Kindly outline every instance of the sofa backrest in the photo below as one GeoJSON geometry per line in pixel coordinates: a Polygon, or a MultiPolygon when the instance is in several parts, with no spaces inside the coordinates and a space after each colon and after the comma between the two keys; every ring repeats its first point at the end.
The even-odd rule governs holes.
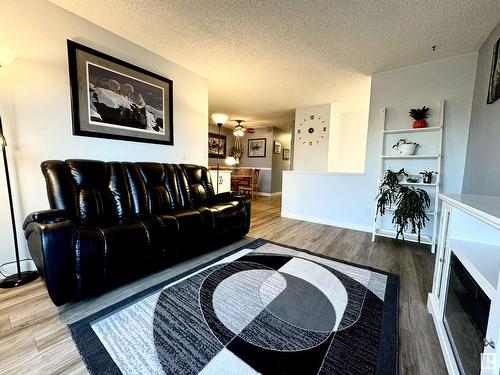
{"type": "Polygon", "coordinates": [[[139,216],[149,214],[167,214],[199,206],[206,202],[214,193],[210,175],[207,168],[189,164],[182,165],[140,162],[136,163],[105,162],[90,160],[73,160],[59,161],[54,160],[43,162],[41,167],[47,184],[47,189],[51,208],[57,208],[65,210],[69,218],[82,225],[91,225],[112,224],[124,217],[139,216]]]}
{"type": "Polygon", "coordinates": [[[108,163],[92,160],[69,160],[65,161],[44,161],[41,167],[46,180],[49,200],[51,208],[64,209],[69,217],[77,223],[83,225],[96,225],[114,223],[118,221],[120,217],[130,212],[130,204],[127,208],[127,191],[122,166],[118,163],[108,163]]]}

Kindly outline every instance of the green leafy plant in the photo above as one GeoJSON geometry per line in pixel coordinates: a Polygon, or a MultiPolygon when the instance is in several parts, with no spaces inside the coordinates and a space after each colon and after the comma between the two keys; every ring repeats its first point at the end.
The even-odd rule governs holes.
{"type": "Polygon", "coordinates": [[[422,120],[426,119],[430,116],[429,112],[428,114],[429,108],[424,106],[420,109],[411,109],[409,112],[410,117],[411,117],[415,120],[422,120]]]}
{"type": "Polygon", "coordinates": [[[379,192],[377,196],[377,212],[384,216],[386,207],[390,207],[396,200],[397,191],[400,185],[399,183],[399,179],[401,175],[405,175],[406,177],[408,176],[403,167],[400,171],[396,172],[389,169],[385,173],[383,179],[379,188],[379,192]]]}
{"type": "Polygon", "coordinates": [[[411,233],[416,234],[419,243],[421,240],[421,229],[425,227],[425,222],[429,220],[426,214],[426,209],[430,208],[430,199],[428,194],[425,190],[417,188],[404,186],[400,185],[396,197],[396,208],[394,212],[392,221],[396,226],[396,240],[401,235],[404,240],[404,233],[411,225],[411,233]]]}
{"type": "Polygon", "coordinates": [[[425,183],[429,183],[429,185],[432,181],[433,174],[438,174],[438,172],[433,171],[429,171],[425,170],[418,173],[423,176],[423,182],[425,183]]]}
{"type": "Polygon", "coordinates": [[[241,158],[243,154],[243,149],[239,148],[235,146],[232,146],[229,153],[229,156],[236,158],[241,158]]]}
{"type": "Polygon", "coordinates": [[[394,204],[396,208],[394,211],[392,221],[396,228],[396,240],[401,236],[404,241],[404,233],[411,225],[411,233],[416,233],[419,243],[421,239],[421,229],[425,227],[425,222],[429,220],[426,214],[426,209],[430,208],[430,199],[428,194],[425,190],[406,186],[399,184],[399,177],[402,175],[408,176],[404,168],[397,172],[391,171],[390,169],[385,172],[384,177],[379,188],[379,192],[377,196],[377,214],[384,215],[387,208],[394,204]]]}
{"type": "Polygon", "coordinates": [[[419,144],[415,142],[409,141],[406,139],[399,139],[397,143],[392,146],[393,149],[397,149],[400,145],[407,144],[413,144],[417,147],[421,147],[420,146],[419,144]]]}

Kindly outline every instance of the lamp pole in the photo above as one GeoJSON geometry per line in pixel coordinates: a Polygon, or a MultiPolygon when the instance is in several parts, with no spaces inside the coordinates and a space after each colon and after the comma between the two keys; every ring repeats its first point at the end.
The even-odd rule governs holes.
{"type": "Polygon", "coordinates": [[[223,124],[221,123],[217,123],[218,129],[218,147],[217,151],[218,151],[217,161],[216,184],[217,185],[216,190],[216,194],[220,193],[219,192],[219,177],[220,161],[220,157],[219,150],[221,145],[220,144],[220,138],[221,128],[223,124]]]}
{"type": "Polygon", "coordinates": [[[21,272],[18,242],[14,209],[13,204],[12,193],[6,149],[7,144],[3,134],[2,121],[0,116],[0,144],[2,149],[2,153],[6,178],[7,190],[9,202],[12,227],[17,268],[17,273],[13,275],[5,277],[4,279],[0,281],[0,288],[10,288],[20,286],[30,282],[39,277],[38,272],[34,271],[29,271],[21,272]]]}

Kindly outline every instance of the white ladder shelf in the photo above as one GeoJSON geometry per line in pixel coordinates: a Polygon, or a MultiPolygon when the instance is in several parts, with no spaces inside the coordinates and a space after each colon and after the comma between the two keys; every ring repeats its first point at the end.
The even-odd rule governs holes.
{"type": "MultiPolygon", "coordinates": [[[[403,162],[406,160],[425,161],[433,163],[434,170],[438,173],[430,185],[422,182],[414,183],[402,181],[400,184],[426,188],[434,207],[429,209],[428,217],[432,224],[432,234],[421,234],[421,243],[431,245],[431,250],[434,254],[437,241],[437,230],[439,203],[438,197],[440,186],[440,181],[442,176],[441,171],[442,146],[443,138],[445,100],[439,100],[437,116],[438,120],[436,125],[431,127],[416,129],[411,128],[393,129],[387,129],[386,126],[387,117],[386,108],[381,109],[381,119],[382,127],[381,138],[380,161],[379,182],[377,186],[377,192],[386,170],[389,169],[389,163],[394,161],[403,162]],[[411,136],[424,133],[431,133],[436,134],[437,140],[436,149],[433,153],[427,154],[418,154],[410,156],[403,156],[387,153],[387,138],[393,135],[412,137],[411,136]]],[[[375,202],[375,218],[373,226],[372,241],[378,236],[383,237],[396,238],[396,230],[392,222],[390,228],[382,227],[382,216],[376,214],[377,206],[375,202]]],[[[416,242],[418,241],[416,234],[406,233],[404,237],[405,241],[416,242]]],[[[387,209],[386,215],[393,213],[393,209],[387,209]]],[[[417,174],[420,170],[414,170],[411,174],[417,174]]]]}

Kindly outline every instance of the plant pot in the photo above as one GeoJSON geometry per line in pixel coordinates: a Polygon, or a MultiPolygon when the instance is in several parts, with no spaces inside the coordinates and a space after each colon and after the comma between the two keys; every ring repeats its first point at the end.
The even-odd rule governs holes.
{"type": "Polygon", "coordinates": [[[418,128],[423,128],[427,127],[427,122],[424,118],[423,120],[415,120],[413,123],[413,128],[417,129],[418,128]]]}
{"type": "Polygon", "coordinates": [[[412,143],[408,143],[410,144],[401,144],[397,147],[398,153],[402,156],[410,156],[415,154],[417,147],[417,145],[412,143]]]}

